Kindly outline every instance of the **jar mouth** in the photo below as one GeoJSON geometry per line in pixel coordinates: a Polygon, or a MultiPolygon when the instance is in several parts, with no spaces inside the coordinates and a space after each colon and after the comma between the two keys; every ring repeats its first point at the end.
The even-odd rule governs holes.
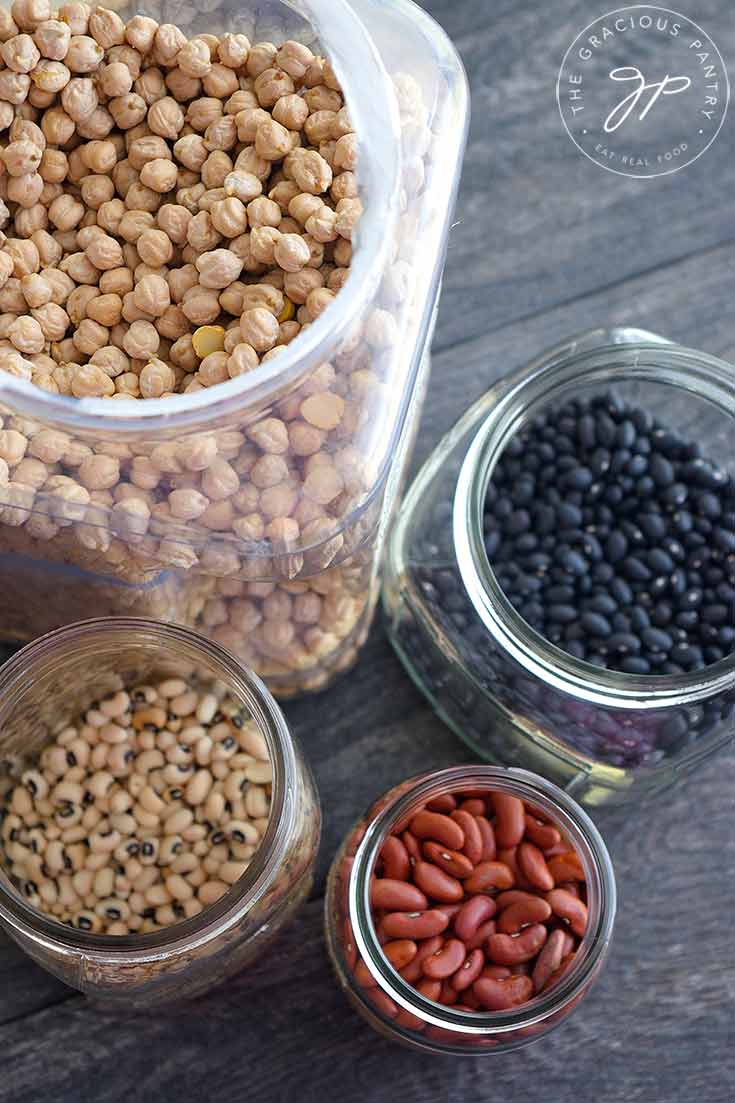
{"type": "Polygon", "coordinates": [[[385,992],[399,1007],[427,1023],[468,1037],[502,1035],[543,1023],[564,1009],[594,975],[611,941],[616,909],[616,889],[613,866],[603,839],[589,816],[569,796],[548,780],[525,770],[480,765],[455,767],[415,777],[405,784],[411,788],[379,814],[368,827],[355,856],[349,888],[349,912],[356,947],[385,992]],[[506,1011],[488,1012],[462,1011],[427,999],[401,977],[384,955],[373,923],[369,897],[372,873],[382,844],[393,826],[440,793],[485,788],[514,795],[539,807],[577,850],[585,870],[588,894],[589,922],[574,963],[554,987],[517,1008],[506,1011]]]}
{"type": "Polygon", "coordinates": [[[551,404],[571,398],[580,387],[589,384],[610,387],[626,382],[666,385],[706,401],[732,422],[732,434],[735,439],[735,407],[733,403],[732,365],[706,354],[677,346],[647,343],[608,346],[539,360],[498,389],[498,400],[478,431],[464,459],[457,483],[453,511],[453,538],[461,579],[476,613],[499,646],[534,677],[565,694],[599,706],[637,711],[692,704],[735,687],[735,654],[728,655],[701,670],[681,674],[639,675],[609,670],[578,659],[549,641],[524,620],[507,598],[488,559],[483,538],[483,511],[488,488],[496,463],[509,441],[529,419],[551,404]]]}
{"type": "Polygon", "coordinates": [[[170,435],[218,424],[244,407],[272,400],[274,390],[291,386],[326,359],[358,322],[367,304],[375,297],[392,249],[399,210],[401,167],[401,141],[398,111],[389,76],[368,30],[346,0],[279,0],[311,23],[341,82],[360,142],[359,173],[361,194],[364,204],[349,276],[335,303],[278,355],[248,373],[206,389],[170,399],[120,400],[81,398],[52,394],[21,378],[0,372],[0,401],[11,404],[14,412],[82,433],[114,432],[118,436],[138,436],[141,432],[162,431],[170,435]]]}
{"type": "Polygon", "coordinates": [[[273,768],[271,807],[266,831],[245,873],[222,898],[198,914],[161,930],[144,934],[114,935],[96,934],[72,928],[28,904],[11,883],[0,864],[0,918],[13,929],[33,932],[36,943],[77,951],[81,950],[96,962],[123,959],[141,964],[173,950],[184,942],[188,951],[208,942],[241,918],[244,907],[251,907],[267,889],[282,860],[286,843],[283,825],[293,812],[293,780],[298,770],[289,730],[279,707],[260,678],[244,668],[228,650],[183,626],[169,625],[144,618],[119,617],[85,620],[53,631],[19,650],[0,670],[0,732],[23,693],[33,669],[53,664],[60,648],[72,648],[76,661],[88,654],[90,661],[134,633],[142,652],[170,648],[176,656],[205,666],[213,678],[225,681],[230,692],[247,707],[266,740],[273,768]]]}

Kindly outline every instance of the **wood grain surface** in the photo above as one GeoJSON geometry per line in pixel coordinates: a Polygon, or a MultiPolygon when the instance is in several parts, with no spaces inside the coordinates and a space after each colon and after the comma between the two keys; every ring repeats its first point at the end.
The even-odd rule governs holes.
{"type": "MultiPolygon", "coordinates": [[[[315,771],[326,819],[313,898],[261,963],[207,998],[162,1014],[113,1018],[44,973],[0,934],[0,1103],[179,1103],[214,1100],[220,1103],[288,1103],[333,1098],[341,1103],[477,1103],[492,1099],[552,1103],[731,1103],[735,1081],[733,906],[735,902],[735,749],[719,754],[683,785],[643,807],[598,816],[616,866],[620,900],[613,950],[605,972],[580,1009],[553,1035],[516,1054],[463,1060],[415,1054],[377,1037],[349,1007],[331,976],[321,936],[322,890],[329,861],[349,825],[372,799],[396,782],[421,770],[469,760],[468,752],[433,714],[406,677],[377,623],[357,667],[324,695],[286,705],[286,713],[315,771]]],[[[417,464],[486,385],[568,334],[600,324],[632,323],[735,360],[732,284],[735,257],[731,199],[735,186],[735,120],[731,114],[716,143],[697,163],[671,177],[640,182],[607,174],[578,155],[561,126],[553,93],[561,57],[576,33],[605,9],[587,0],[426,0],[424,6],[444,25],[462,52],[473,91],[473,123],[458,210],[450,244],[432,380],[415,455],[417,464]]],[[[677,6],[709,30],[726,59],[735,60],[735,27],[730,0],[678,0],[677,6]]]]}

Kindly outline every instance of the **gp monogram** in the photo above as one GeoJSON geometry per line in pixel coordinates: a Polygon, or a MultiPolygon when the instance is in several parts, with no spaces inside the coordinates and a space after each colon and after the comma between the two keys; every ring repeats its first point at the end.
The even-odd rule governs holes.
{"type": "Polygon", "coordinates": [[[637,4],[608,13],[587,26],[573,41],[563,60],[557,83],[557,102],[567,132],[580,151],[597,164],[614,173],[643,178],[670,174],[694,162],[713,143],[724,121],[729,101],[729,79],[720,51],[706,32],[685,16],[665,8],[637,4]]]}

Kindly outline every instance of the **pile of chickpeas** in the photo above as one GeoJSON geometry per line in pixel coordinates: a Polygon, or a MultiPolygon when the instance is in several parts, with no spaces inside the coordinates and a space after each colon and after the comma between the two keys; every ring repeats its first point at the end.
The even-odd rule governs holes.
{"type": "MultiPolygon", "coordinates": [[[[200,35],[190,39],[178,28],[138,14],[126,23],[113,11],[76,2],[64,4],[53,17],[48,0],[16,0],[10,10],[0,9],[0,129],[6,133],[0,159],[0,368],[54,393],[79,397],[158,398],[200,390],[240,375],[275,356],[330,305],[349,274],[353,232],[362,211],[355,173],[358,145],[331,65],[298,42],[251,44],[244,34],[200,35]]],[[[313,394],[311,415],[305,410],[299,454],[311,455],[316,437],[340,421],[342,397],[313,394]]],[[[186,521],[197,508],[192,503],[181,517],[186,521]]]]}
{"type": "Polygon", "coordinates": [[[154,685],[141,685],[103,697],[74,722],[63,725],[35,763],[28,768],[0,804],[0,855],[14,883],[32,905],[76,929],[114,935],[151,932],[194,916],[223,896],[245,873],[265,834],[270,814],[272,767],[265,739],[254,721],[236,701],[215,687],[172,676],[154,685]]]}

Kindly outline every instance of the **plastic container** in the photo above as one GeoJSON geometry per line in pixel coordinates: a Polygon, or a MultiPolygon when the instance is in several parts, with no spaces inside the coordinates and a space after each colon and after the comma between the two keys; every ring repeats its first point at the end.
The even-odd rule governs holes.
{"type": "Polygon", "coordinates": [[[243,669],[231,654],[188,629],[127,617],[83,622],[63,628],[27,646],[3,666],[0,676],[0,787],[10,788],[27,760],[34,759],[62,723],[90,706],[94,698],[156,678],[195,674],[202,684],[221,681],[257,722],[266,741],[274,769],[270,821],[260,845],[244,876],[218,901],[195,916],[153,933],[114,936],[93,934],[69,927],[36,909],[16,890],[0,864],[0,924],[33,960],[71,986],[100,1001],[121,1006],[133,1005],[147,1008],[160,1003],[197,996],[261,956],[274,934],[292,917],[309,892],[320,833],[320,810],[313,779],[276,703],[258,678],[243,669]]]}
{"type": "Polygon", "coordinates": [[[0,377],[0,414],[4,429],[22,433],[27,456],[39,457],[73,481],[81,459],[92,451],[120,458],[119,484],[108,497],[33,488],[13,479],[0,490],[0,581],[7,596],[0,618],[0,636],[24,640],[78,618],[81,602],[113,615],[151,615],[192,625],[233,650],[280,695],[319,688],[352,661],[367,632],[377,595],[377,572],[383,536],[410,448],[428,377],[428,351],[467,124],[467,85],[458,56],[440,28],[409,0],[258,0],[244,7],[226,2],[187,6],[147,4],[145,14],[177,23],[186,33],[238,31],[254,41],[298,39],[329,56],[341,81],[360,143],[358,175],[364,206],[349,279],[333,305],[276,359],[215,388],[166,400],[116,402],[55,396],[5,372],[0,377]],[[341,489],[327,505],[309,499],[307,458],[287,450],[288,484],[300,534],[287,542],[274,538],[242,539],[230,526],[240,516],[261,512],[266,525],[271,518],[251,472],[264,453],[250,431],[269,415],[291,425],[308,395],[330,388],[346,402],[339,425],[323,433],[321,450],[338,470],[341,489]],[[204,524],[173,521],[166,500],[178,474],[199,480],[218,457],[226,459],[240,476],[239,490],[217,505],[204,524]],[[127,501],[137,493],[129,475],[135,456],[149,457],[161,471],[147,508],[131,510],[127,501]]]}
{"type": "Polygon", "coordinates": [[[329,876],[325,906],[325,926],[329,953],[339,981],[353,1007],[381,1034],[417,1049],[442,1054],[481,1056],[516,1048],[539,1037],[561,1023],[583,997],[602,968],[609,949],[616,908],[616,890],[613,869],[604,842],[585,812],[562,791],[542,778],[525,771],[484,766],[460,766],[415,777],[395,787],[372,805],[348,836],[334,860],[329,876]],[[532,803],[552,822],[580,856],[585,872],[589,916],[586,930],[572,966],[552,988],[514,1010],[493,1013],[458,1010],[423,997],[393,969],[381,949],[370,912],[369,893],[372,872],[384,840],[396,823],[403,823],[437,795],[464,790],[499,790],[532,803]],[[352,974],[357,954],[377,982],[376,987],[360,987],[352,974]]]}
{"type": "Polygon", "coordinates": [[[483,541],[483,507],[494,464],[507,443],[531,418],[571,397],[581,398],[609,391],[646,408],[685,439],[700,441],[702,454],[732,474],[735,470],[735,414],[732,366],[703,353],[687,350],[639,330],[598,330],[567,341],[492,387],[460,420],[427,461],[406,497],[388,549],[384,601],[390,638],[408,671],[447,723],[483,758],[509,765],[526,766],[551,778],[582,802],[595,805],[659,792],[724,745],[735,733],[735,658],[732,654],[698,672],[644,676],[620,673],[579,661],[544,639],[514,610],[502,592],[489,565],[483,541]]]}

